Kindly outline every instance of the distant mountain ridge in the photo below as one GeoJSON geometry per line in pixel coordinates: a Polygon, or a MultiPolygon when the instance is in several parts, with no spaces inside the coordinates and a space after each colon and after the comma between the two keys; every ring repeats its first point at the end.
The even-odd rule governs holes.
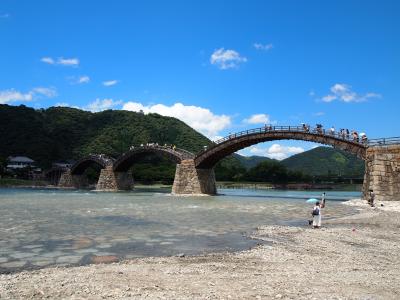
{"type": "Polygon", "coordinates": [[[290,170],[295,171],[299,171],[305,174],[315,176],[330,176],[328,175],[337,176],[362,177],[364,173],[364,161],[358,158],[354,155],[347,152],[329,147],[321,146],[292,156],[281,161],[282,164],[286,166],[290,170]]]}
{"type": "Polygon", "coordinates": [[[252,168],[256,166],[260,163],[264,161],[273,160],[273,159],[263,156],[244,156],[238,155],[237,157],[241,163],[243,167],[247,169],[247,170],[252,168]]]}

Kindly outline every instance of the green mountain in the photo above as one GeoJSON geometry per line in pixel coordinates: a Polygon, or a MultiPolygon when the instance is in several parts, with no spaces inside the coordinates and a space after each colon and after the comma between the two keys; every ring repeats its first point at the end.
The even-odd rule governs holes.
{"type": "MultiPolygon", "coordinates": [[[[43,168],[49,168],[52,162],[60,160],[72,159],[76,160],[92,153],[102,153],[116,157],[128,150],[130,146],[156,142],[162,145],[169,144],[196,153],[203,149],[204,145],[210,145],[211,141],[178,119],[154,114],[143,114],[134,112],[111,110],[95,113],[67,107],[55,107],[37,110],[22,105],[18,106],[0,105],[0,168],[5,165],[6,157],[14,155],[24,155],[32,158],[43,168]]],[[[147,182],[156,181],[172,182],[175,174],[175,165],[166,159],[155,156],[149,156],[134,165],[134,180],[147,182]]],[[[239,180],[245,171],[235,154],[220,161],[215,168],[217,180],[239,180]]],[[[90,174],[94,179],[96,173],[92,170],[90,174]]]]}
{"type": "Polygon", "coordinates": [[[5,158],[11,155],[25,155],[31,157],[44,167],[50,166],[51,162],[62,159],[78,159],[90,153],[103,153],[115,157],[128,150],[131,145],[138,145],[156,141],[160,144],[172,144],[195,153],[201,150],[204,145],[209,145],[211,141],[178,119],[152,114],[146,115],[134,112],[111,110],[95,113],[72,108],[58,107],[36,110],[22,105],[18,106],[0,105],[0,157],[5,158]]]}
{"type": "Polygon", "coordinates": [[[362,177],[364,173],[364,161],[347,152],[329,147],[323,147],[321,146],[299,154],[297,154],[281,161],[282,164],[292,171],[299,171],[304,174],[316,176],[327,176],[331,175],[336,176],[341,176],[362,177]]]}
{"type": "Polygon", "coordinates": [[[247,169],[247,170],[252,168],[256,166],[260,163],[266,161],[274,161],[274,160],[267,157],[261,156],[252,156],[244,157],[246,156],[237,155],[237,157],[241,163],[243,167],[247,169]]]}

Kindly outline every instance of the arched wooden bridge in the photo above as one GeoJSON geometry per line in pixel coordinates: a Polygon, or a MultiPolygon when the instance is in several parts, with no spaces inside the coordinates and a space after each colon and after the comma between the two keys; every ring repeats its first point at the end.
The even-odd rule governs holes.
{"type": "Polygon", "coordinates": [[[129,151],[121,155],[114,163],[113,168],[115,172],[125,172],[129,170],[135,162],[150,154],[153,154],[165,157],[174,162],[180,164],[183,160],[192,159],[196,156],[192,153],[183,149],[168,146],[150,145],[145,145],[147,146],[134,147],[129,151]]]}
{"type": "MultiPolygon", "coordinates": [[[[300,140],[329,145],[351,153],[366,161],[366,171],[364,181],[364,195],[369,188],[374,187],[378,196],[386,199],[400,197],[400,138],[394,138],[369,140],[360,137],[356,134],[352,135],[341,132],[328,131],[321,128],[311,128],[307,126],[264,126],[264,127],[247,130],[232,134],[217,141],[196,155],[185,150],[173,147],[160,146],[156,144],[149,144],[145,146],[133,147],[116,159],[111,158],[104,155],[91,155],[76,162],[65,176],[81,176],[90,165],[97,164],[102,170],[97,187],[104,190],[130,189],[133,185],[133,179],[127,175],[128,171],[136,161],[147,155],[152,154],[164,156],[177,164],[176,174],[172,191],[176,194],[216,194],[214,168],[216,163],[225,157],[247,147],[263,142],[278,140],[300,140]]],[[[73,184],[74,180],[67,180],[63,177],[61,181],[73,184]]]]}
{"type": "Polygon", "coordinates": [[[238,132],[228,136],[215,142],[212,146],[198,154],[195,159],[195,164],[197,168],[211,168],[219,161],[225,157],[247,147],[263,142],[278,140],[299,140],[312,142],[329,145],[342,150],[347,151],[365,160],[367,143],[344,134],[332,133],[328,133],[322,129],[306,129],[301,126],[266,126],[264,127],[238,132]]]}

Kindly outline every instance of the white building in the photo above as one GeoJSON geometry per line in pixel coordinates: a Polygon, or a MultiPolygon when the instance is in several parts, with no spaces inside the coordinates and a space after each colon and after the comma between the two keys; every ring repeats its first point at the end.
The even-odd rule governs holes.
{"type": "Polygon", "coordinates": [[[15,170],[19,169],[28,168],[28,167],[33,168],[35,167],[34,164],[36,162],[28,157],[22,156],[11,156],[9,157],[8,158],[8,162],[7,167],[6,165],[7,170],[15,170]]]}

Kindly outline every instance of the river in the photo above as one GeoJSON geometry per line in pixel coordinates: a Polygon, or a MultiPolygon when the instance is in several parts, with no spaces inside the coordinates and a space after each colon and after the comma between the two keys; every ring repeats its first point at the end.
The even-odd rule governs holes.
{"type": "MultiPolygon", "coordinates": [[[[21,270],[42,268],[54,265],[64,266],[75,265],[84,265],[99,260],[127,259],[150,256],[194,255],[213,252],[234,251],[250,248],[259,242],[246,237],[259,226],[270,224],[307,226],[307,221],[310,217],[311,206],[304,201],[311,197],[320,197],[321,191],[292,191],[237,189],[219,189],[219,196],[187,197],[170,196],[168,189],[138,189],[133,192],[105,193],[84,191],[36,189],[11,189],[0,189],[0,273],[7,273],[21,270]]],[[[327,206],[323,213],[324,219],[348,215],[354,212],[352,208],[341,204],[344,200],[361,197],[359,192],[329,191],[327,195],[327,206]]]]}

